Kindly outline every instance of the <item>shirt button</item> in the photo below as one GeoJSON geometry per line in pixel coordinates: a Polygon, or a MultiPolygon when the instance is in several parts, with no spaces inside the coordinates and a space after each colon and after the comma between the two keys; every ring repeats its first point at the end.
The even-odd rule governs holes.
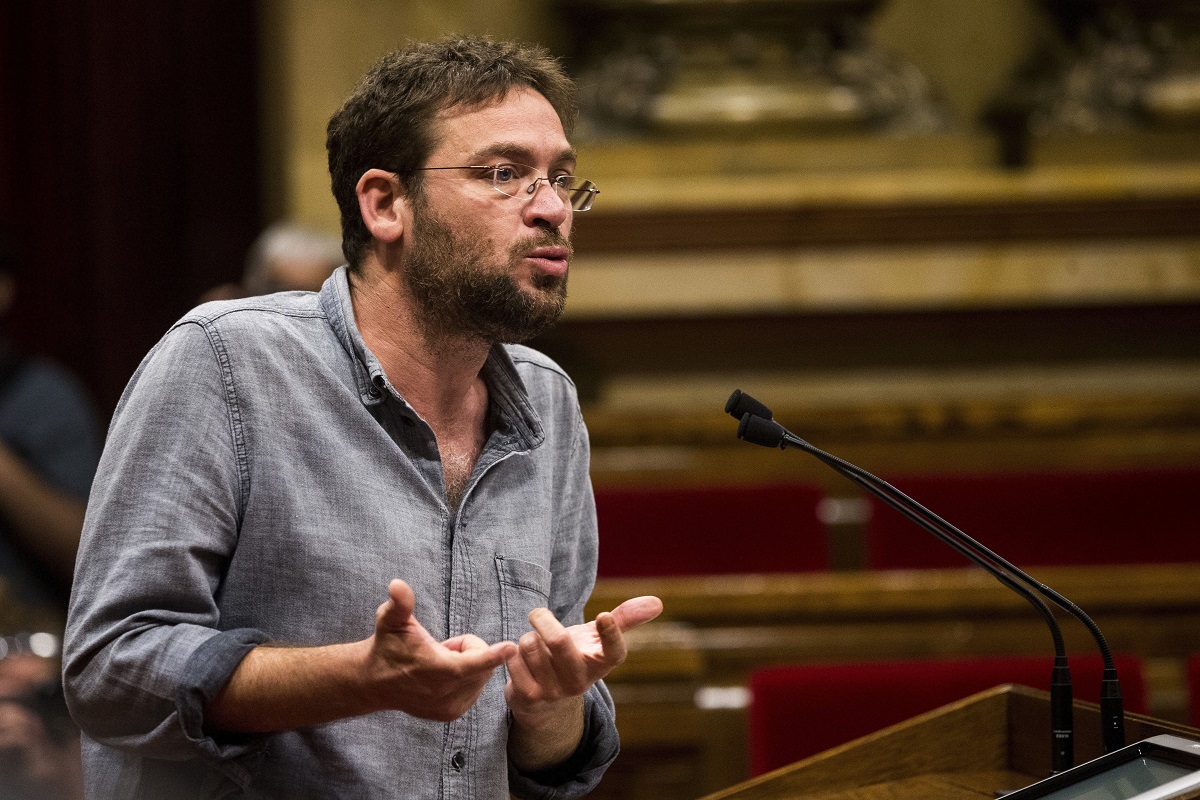
{"type": "Polygon", "coordinates": [[[454,754],[451,760],[452,767],[457,771],[461,771],[465,764],[466,760],[465,756],[461,751],[454,754]]]}

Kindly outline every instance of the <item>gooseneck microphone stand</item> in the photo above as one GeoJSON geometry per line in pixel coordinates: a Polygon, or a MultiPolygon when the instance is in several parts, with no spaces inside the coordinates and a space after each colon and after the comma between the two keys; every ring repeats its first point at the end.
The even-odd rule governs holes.
{"type": "Polygon", "coordinates": [[[1056,772],[1073,767],[1073,722],[1070,673],[1061,632],[1052,612],[1034,591],[1058,605],[1084,624],[1097,642],[1104,662],[1101,698],[1102,732],[1105,752],[1111,752],[1125,745],[1122,697],[1110,648],[1095,622],[1074,603],[1026,573],[893,486],[868,472],[810,444],[773,421],[770,408],[736,389],[726,404],[726,411],[739,420],[738,438],[767,447],[785,449],[790,446],[809,453],[873,495],[989,573],[1000,582],[1026,599],[1046,620],[1054,640],[1055,656],[1051,682],[1051,704],[1053,740],[1052,769],[1056,772]]]}

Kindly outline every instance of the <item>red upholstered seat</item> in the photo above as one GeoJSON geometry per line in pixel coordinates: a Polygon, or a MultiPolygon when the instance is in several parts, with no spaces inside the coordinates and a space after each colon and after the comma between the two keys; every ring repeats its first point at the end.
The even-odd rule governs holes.
{"type": "Polygon", "coordinates": [[[1200,654],[1190,657],[1188,664],[1188,681],[1190,702],[1189,707],[1189,725],[1200,728],[1200,654]]]}
{"type": "MultiPolygon", "coordinates": [[[[1200,470],[1051,474],[1000,474],[897,477],[890,483],[1003,557],[1020,566],[1200,562],[1200,470]]],[[[868,528],[868,565],[878,569],[958,567],[967,565],[967,560],[879,501],[873,499],[873,512],[868,528]]]]}
{"type": "MultiPolygon", "coordinates": [[[[1053,657],[1005,657],[800,665],[764,668],[750,675],[749,748],[751,773],[762,774],[992,687],[1013,682],[1048,691],[1053,657]]],[[[1141,661],[1135,656],[1115,653],[1114,658],[1127,711],[1146,712],[1146,690],[1141,661]]],[[[1095,702],[1099,700],[1103,662],[1098,654],[1070,655],[1074,698],[1095,702]]]]}
{"type": "Polygon", "coordinates": [[[800,572],[826,569],[829,562],[824,526],[817,520],[816,507],[823,494],[817,487],[800,484],[781,485],[614,489],[597,490],[596,499],[600,538],[599,573],[600,578],[681,575],[800,572]]]}

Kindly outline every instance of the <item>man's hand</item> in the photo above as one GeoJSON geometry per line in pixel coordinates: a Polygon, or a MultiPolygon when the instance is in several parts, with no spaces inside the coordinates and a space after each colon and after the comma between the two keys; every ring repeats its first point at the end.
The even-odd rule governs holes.
{"type": "Polygon", "coordinates": [[[267,732],[299,728],[383,710],[398,710],[422,718],[446,722],[460,717],[475,703],[494,670],[518,651],[511,641],[490,645],[470,633],[438,643],[414,616],[415,596],[406,582],[396,579],[389,584],[389,598],[376,612],[375,634],[361,642],[309,648],[260,646],[249,651],[225,687],[205,710],[206,728],[229,732],[267,732]]]}
{"type": "Polygon", "coordinates": [[[626,600],[612,612],[603,612],[591,623],[565,627],[545,608],[533,610],[528,617],[534,629],[521,637],[518,652],[508,659],[509,680],[504,692],[515,721],[509,744],[510,755],[519,767],[528,771],[543,769],[565,760],[577,747],[582,735],[582,694],[625,660],[627,653],[624,633],[657,617],[663,609],[661,600],[651,595],[626,600]]]}
{"type": "Polygon", "coordinates": [[[470,633],[438,643],[414,616],[415,597],[411,588],[404,581],[396,579],[389,584],[389,600],[381,605],[376,612],[376,632],[370,640],[372,681],[377,684],[380,701],[390,708],[422,718],[446,722],[457,719],[474,704],[495,669],[516,653],[517,647],[508,641],[490,645],[470,633]]]}

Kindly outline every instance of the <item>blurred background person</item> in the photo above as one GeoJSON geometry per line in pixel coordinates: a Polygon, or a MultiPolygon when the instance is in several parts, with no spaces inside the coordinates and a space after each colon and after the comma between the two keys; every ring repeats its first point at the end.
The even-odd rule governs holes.
{"type": "Polygon", "coordinates": [[[258,236],[247,253],[245,269],[241,284],[222,284],[206,292],[200,298],[202,302],[251,296],[290,290],[318,291],[334,269],[344,263],[340,239],[335,235],[295,223],[279,222],[268,227],[258,236]]]}
{"type": "MultiPolygon", "coordinates": [[[[34,614],[49,612],[54,618],[63,619],[90,485],[99,458],[101,434],[91,400],[75,377],[54,363],[19,351],[5,339],[0,338],[0,573],[9,597],[34,614]]],[[[0,240],[0,318],[4,317],[12,306],[16,290],[14,252],[0,240]]]]}
{"type": "MultiPolygon", "coordinates": [[[[8,800],[71,800],[82,797],[80,739],[63,700],[58,648],[88,494],[100,451],[101,430],[90,397],[73,375],[51,361],[24,352],[0,336],[0,606],[4,611],[4,628],[13,634],[0,638],[0,796],[8,800]]],[[[17,290],[15,252],[0,235],[0,320],[11,310],[17,290]]]]}

